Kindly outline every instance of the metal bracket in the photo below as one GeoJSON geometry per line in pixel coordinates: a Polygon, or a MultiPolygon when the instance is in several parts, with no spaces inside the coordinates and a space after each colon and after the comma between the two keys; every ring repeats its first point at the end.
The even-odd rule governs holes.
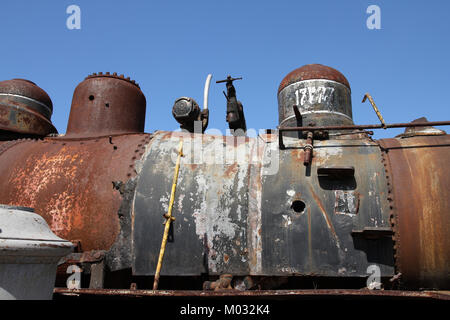
{"type": "Polygon", "coordinates": [[[389,227],[365,227],[361,230],[352,230],[351,234],[353,235],[351,236],[358,236],[362,237],[366,239],[378,239],[387,237],[390,238],[394,234],[392,229],[389,227]]]}
{"type": "Polygon", "coordinates": [[[98,263],[95,263],[91,265],[91,272],[89,288],[92,289],[101,289],[105,286],[104,285],[105,267],[104,260],[103,260],[98,263]]]}
{"type": "Polygon", "coordinates": [[[66,256],[61,259],[58,263],[58,265],[65,263],[75,264],[76,263],[95,263],[103,260],[105,256],[106,252],[105,250],[91,250],[93,251],[88,251],[81,253],[73,253],[66,256]]]}

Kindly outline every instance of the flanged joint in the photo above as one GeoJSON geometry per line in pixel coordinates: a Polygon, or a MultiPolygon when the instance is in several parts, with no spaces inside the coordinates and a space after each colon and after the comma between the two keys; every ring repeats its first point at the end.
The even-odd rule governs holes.
{"type": "Polygon", "coordinates": [[[197,120],[200,110],[198,103],[192,98],[186,97],[181,97],[176,100],[172,109],[172,113],[176,121],[181,124],[185,124],[197,120]]]}
{"type": "Polygon", "coordinates": [[[51,117],[53,110],[52,101],[46,92],[31,81],[23,79],[13,79],[0,82],[0,130],[29,135],[35,135],[44,136],[53,133],[58,133],[51,121],[51,117]]]}

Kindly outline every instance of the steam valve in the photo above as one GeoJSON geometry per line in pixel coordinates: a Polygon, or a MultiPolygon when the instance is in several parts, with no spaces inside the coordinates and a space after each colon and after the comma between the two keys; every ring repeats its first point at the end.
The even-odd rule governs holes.
{"type": "Polygon", "coordinates": [[[232,81],[239,80],[243,78],[232,78],[229,74],[226,79],[222,80],[216,81],[216,83],[226,83],[227,93],[223,92],[227,101],[227,110],[226,121],[228,122],[229,128],[233,130],[233,134],[236,136],[237,135],[245,134],[246,130],[247,130],[246,125],[243,106],[241,102],[237,100],[236,95],[236,91],[232,81]]]}

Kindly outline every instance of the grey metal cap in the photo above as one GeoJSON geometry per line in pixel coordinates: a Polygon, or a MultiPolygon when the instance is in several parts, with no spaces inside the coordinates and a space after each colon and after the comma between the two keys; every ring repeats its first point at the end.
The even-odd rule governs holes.
{"type": "Polygon", "coordinates": [[[58,260],[72,251],[74,246],[71,242],[60,238],[53,233],[44,219],[36,213],[24,210],[21,208],[1,205],[0,210],[0,263],[4,260],[6,256],[42,257],[46,257],[52,260],[58,260]]]}

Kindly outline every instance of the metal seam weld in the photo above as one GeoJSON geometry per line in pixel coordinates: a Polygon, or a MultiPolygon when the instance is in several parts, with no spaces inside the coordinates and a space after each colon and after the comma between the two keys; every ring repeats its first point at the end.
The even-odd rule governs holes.
{"type": "MultiPolygon", "coordinates": [[[[50,120],[50,118],[52,114],[52,109],[48,106],[41,102],[32,98],[21,95],[8,93],[0,93],[0,97],[2,96],[9,97],[18,98],[22,99],[35,103],[44,108],[45,112],[44,116],[48,119],[50,120]]],[[[31,105],[26,105],[35,111],[38,112],[42,111],[40,110],[31,105]]]]}
{"type": "MultiPolygon", "coordinates": [[[[387,199],[389,203],[389,208],[390,216],[389,216],[391,227],[394,233],[392,237],[393,242],[394,256],[394,264],[396,268],[397,273],[402,271],[400,255],[400,248],[401,242],[400,240],[401,236],[398,229],[399,219],[397,212],[396,212],[394,203],[395,203],[393,187],[392,175],[390,174],[390,170],[391,164],[388,156],[386,147],[382,141],[378,141],[380,148],[382,158],[382,162],[384,167],[387,187],[388,195],[387,199]]],[[[397,280],[400,286],[402,286],[401,277],[397,280]]]]}
{"type": "Polygon", "coordinates": [[[23,139],[11,140],[4,143],[0,145],[0,155],[1,155],[12,147],[22,142],[27,141],[33,140],[35,139],[28,138],[27,139],[23,139]]]}

